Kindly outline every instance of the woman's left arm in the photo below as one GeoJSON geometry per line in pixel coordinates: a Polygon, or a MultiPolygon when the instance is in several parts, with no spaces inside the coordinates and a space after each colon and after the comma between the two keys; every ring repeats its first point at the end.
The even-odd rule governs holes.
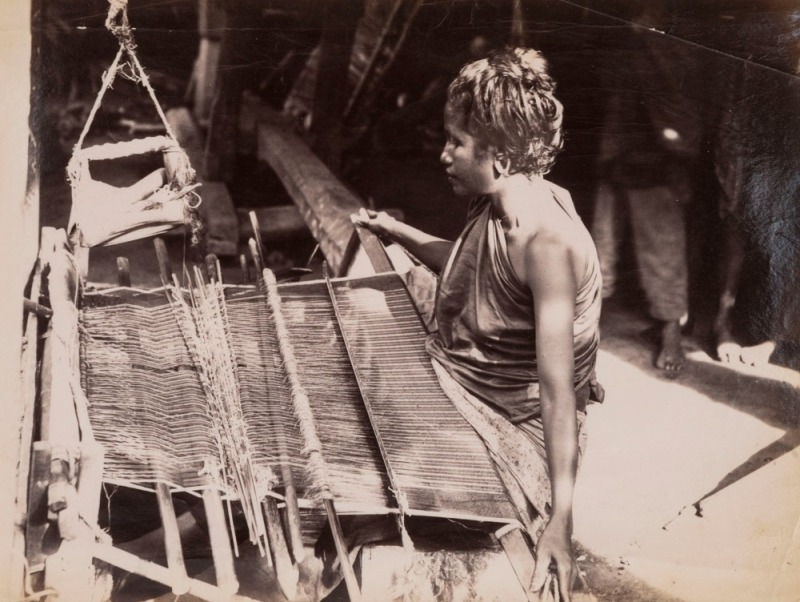
{"type": "Polygon", "coordinates": [[[541,589],[552,561],[556,564],[561,598],[569,602],[576,569],[571,540],[573,496],[578,458],[576,403],[574,387],[574,312],[577,289],[577,281],[568,246],[554,237],[539,235],[529,241],[525,254],[525,279],[533,294],[536,336],[536,353],[540,383],[540,397],[546,453],[552,488],[551,517],[537,545],[537,563],[533,581],[534,590],[541,589]]]}

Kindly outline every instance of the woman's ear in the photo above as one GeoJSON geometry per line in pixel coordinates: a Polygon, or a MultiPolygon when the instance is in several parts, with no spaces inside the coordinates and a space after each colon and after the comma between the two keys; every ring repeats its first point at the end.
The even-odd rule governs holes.
{"type": "Polygon", "coordinates": [[[499,176],[508,176],[510,172],[510,159],[505,155],[501,153],[496,153],[494,159],[494,168],[498,175],[499,176]]]}

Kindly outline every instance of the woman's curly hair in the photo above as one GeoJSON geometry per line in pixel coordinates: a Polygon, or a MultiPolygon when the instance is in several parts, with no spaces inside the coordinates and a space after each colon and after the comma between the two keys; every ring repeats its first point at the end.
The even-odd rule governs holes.
{"type": "Polygon", "coordinates": [[[554,95],[555,83],[547,72],[547,62],[539,52],[525,48],[507,48],[492,53],[486,58],[465,65],[448,89],[448,103],[463,114],[466,129],[487,148],[491,147],[498,153],[505,155],[510,161],[510,173],[523,173],[529,175],[543,175],[550,171],[557,155],[563,145],[562,131],[563,107],[554,95]]]}

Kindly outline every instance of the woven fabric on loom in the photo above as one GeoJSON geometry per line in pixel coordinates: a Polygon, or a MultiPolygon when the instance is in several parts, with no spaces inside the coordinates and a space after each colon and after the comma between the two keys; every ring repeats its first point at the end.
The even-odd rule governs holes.
{"type": "MultiPolygon", "coordinates": [[[[113,483],[144,486],[162,480],[175,488],[192,490],[208,486],[208,478],[199,474],[208,461],[218,457],[203,390],[169,302],[161,291],[137,292],[127,288],[85,296],[82,317],[83,378],[96,438],[107,448],[105,479],[113,483]]],[[[386,474],[350,367],[325,284],[298,285],[282,293],[284,310],[319,430],[332,480],[330,485],[341,511],[384,512],[398,508],[391,500],[386,474]]],[[[301,438],[264,296],[252,287],[225,287],[225,293],[232,348],[235,354],[243,414],[256,468],[268,466],[280,481],[281,443],[290,462],[300,497],[307,497],[312,486],[306,474],[301,438]]]]}
{"type": "MultiPolygon", "coordinates": [[[[355,510],[381,512],[391,508],[385,473],[347,358],[324,283],[318,283],[281,289],[282,306],[311,405],[332,481],[329,485],[341,511],[355,510]]],[[[278,476],[279,445],[281,437],[292,462],[293,475],[301,495],[313,487],[304,471],[302,444],[272,325],[263,296],[255,291],[227,289],[229,318],[233,344],[239,364],[243,409],[248,420],[248,433],[259,460],[269,463],[278,476]]]]}
{"type": "Polygon", "coordinates": [[[199,474],[208,460],[219,456],[210,433],[211,423],[207,414],[205,396],[175,317],[164,293],[160,291],[146,292],[118,288],[118,292],[85,295],[81,315],[81,349],[83,386],[90,403],[89,412],[96,438],[106,449],[104,476],[105,481],[120,484],[145,486],[158,480],[183,489],[197,489],[207,484],[207,478],[199,474]]]}
{"type": "MultiPolygon", "coordinates": [[[[440,389],[424,346],[426,332],[400,277],[388,273],[367,278],[332,280],[336,306],[324,281],[284,284],[279,287],[282,310],[321,443],[333,495],[341,512],[371,513],[396,512],[399,506],[410,514],[507,522],[516,516],[482,442],[440,389]]],[[[207,463],[219,457],[201,384],[172,309],[163,291],[115,290],[85,294],[81,314],[82,375],[96,438],[106,449],[105,481],[142,487],[161,480],[173,487],[190,490],[210,486],[208,477],[200,474],[207,463]]],[[[314,501],[314,484],[306,469],[300,433],[277,344],[271,315],[263,294],[252,287],[228,287],[224,289],[229,332],[252,463],[257,470],[270,468],[280,481],[280,464],[288,458],[300,497],[314,501]]]]}
{"type": "Polygon", "coordinates": [[[516,514],[481,440],[453,406],[440,387],[424,345],[427,333],[402,281],[397,274],[388,273],[357,280],[340,280],[332,282],[338,317],[373,426],[395,487],[407,498],[407,513],[441,515],[451,517],[515,520],[516,514]]]}
{"type": "Polygon", "coordinates": [[[398,508],[389,493],[389,482],[366,411],[357,386],[326,286],[323,281],[279,286],[282,307],[297,360],[302,383],[308,395],[330,476],[329,484],[339,509],[345,513],[354,505],[378,508],[398,508]]]}

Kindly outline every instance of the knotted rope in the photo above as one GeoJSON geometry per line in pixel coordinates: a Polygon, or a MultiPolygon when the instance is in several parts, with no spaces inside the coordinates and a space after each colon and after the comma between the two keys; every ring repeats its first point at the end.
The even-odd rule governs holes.
{"type": "Polygon", "coordinates": [[[140,82],[147,91],[166,129],[168,136],[178,145],[177,139],[156,97],[155,92],[136,54],[136,45],[127,15],[127,8],[128,0],[109,0],[110,6],[108,16],[105,24],[107,29],[119,40],[120,47],[114,60],[104,75],[102,85],[79,138],[75,146],[76,151],[81,150],[85,138],[94,120],[97,111],[107,90],[111,87],[118,73],[122,73],[127,64],[131,72],[126,77],[134,81],[140,82]],[[121,61],[127,54],[127,62],[121,61]]]}

